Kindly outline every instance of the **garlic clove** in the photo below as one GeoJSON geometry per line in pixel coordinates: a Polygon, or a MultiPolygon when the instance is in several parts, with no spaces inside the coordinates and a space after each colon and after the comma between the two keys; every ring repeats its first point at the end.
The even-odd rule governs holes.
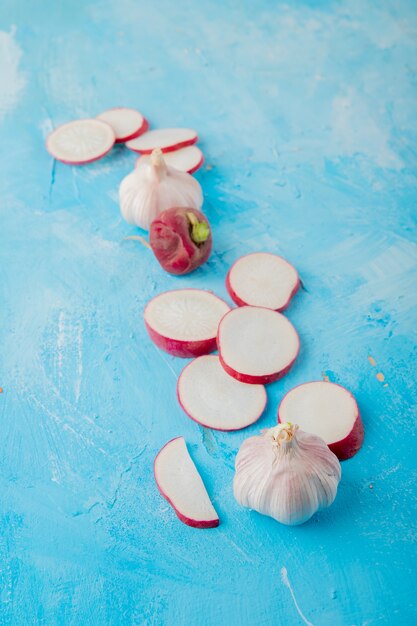
{"type": "Polygon", "coordinates": [[[163,211],[172,207],[184,207],[200,210],[203,202],[203,196],[201,186],[195,178],[186,172],[181,172],[166,165],[161,149],[157,149],[152,152],[150,160],[138,164],[134,171],[124,178],[119,189],[120,206],[122,215],[126,221],[148,231],[153,220],[163,211]]]}
{"type": "Polygon", "coordinates": [[[290,423],[285,423],[264,431],[261,435],[250,438],[244,441],[236,457],[236,472],[233,485],[235,498],[241,505],[272,517],[283,524],[292,525],[302,524],[318,511],[329,506],[334,501],[341,475],[341,467],[337,458],[320,438],[300,430],[297,426],[290,423]]]}

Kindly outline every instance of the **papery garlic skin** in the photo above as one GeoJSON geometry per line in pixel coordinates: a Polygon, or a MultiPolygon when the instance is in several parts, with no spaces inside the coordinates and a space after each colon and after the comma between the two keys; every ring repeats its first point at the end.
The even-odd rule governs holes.
{"type": "Polygon", "coordinates": [[[331,505],[335,498],[341,475],[341,467],[339,461],[321,438],[300,430],[293,424],[285,423],[264,431],[261,435],[248,438],[239,449],[235,462],[236,472],[233,485],[234,495],[238,503],[275,519],[283,524],[296,525],[304,523],[316,512],[331,505]]]}
{"type": "Polygon", "coordinates": [[[126,221],[148,231],[152,222],[163,210],[173,207],[186,207],[200,210],[203,202],[203,196],[201,187],[197,180],[187,173],[179,171],[166,165],[161,150],[157,149],[152,152],[150,160],[140,161],[134,171],[127,175],[120,184],[119,193],[119,198],[122,215],[126,221]]]}

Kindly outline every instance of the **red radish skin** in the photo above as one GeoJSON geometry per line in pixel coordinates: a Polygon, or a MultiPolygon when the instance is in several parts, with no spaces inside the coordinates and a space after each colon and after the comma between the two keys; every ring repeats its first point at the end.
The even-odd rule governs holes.
{"type": "MultiPolygon", "coordinates": [[[[202,166],[204,162],[204,156],[201,150],[196,145],[192,145],[181,149],[169,152],[164,154],[164,159],[167,165],[179,170],[192,174],[202,166]]],[[[137,158],[135,166],[137,166],[144,160],[150,160],[150,155],[142,155],[137,158]]]]}
{"type": "MultiPolygon", "coordinates": [[[[286,394],[279,405],[278,414],[278,423],[294,420],[297,413],[297,421],[301,428],[319,436],[326,442],[330,450],[342,461],[351,458],[359,451],[362,446],[364,438],[364,429],[358,406],[353,394],[341,385],[324,381],[313,381],[308,383],[304,383],[295,387],[286,394]],[[317,430],[312,419],[314,408],[313,400],[307,395],[305,397],[312,412],[309,419],[309,423],[305,424],[303,418],[303,409],[297,411],[294,399],[292,407],[290,406],[291,398],[295,398],[294,394],[306,391],[317,385],[323,389],[339,389],[346,398],[350,398],[350,410],[351,414],[350,427],[346,428],[346,435],[337,440],[333,437],[326,436],[326,433],[322,430],[317,430]]],[[[334,414],[341,410],[341,401],[334,400],[334,414]]],[[[324,414],[326,407],[322,406],[320,409],[316,408],[316,416],[324,414]]]]}
{"type": "Polygon", "coordinates": [[[138,111],[124,107],[115,107],[104,111],[95,118],[108,123],[114,130],[116,139],[115,143],[123,143],[140,136],[149,129],[149,123],[142,114],[138,111]]]}
{"type": "Polygon", "coordinates": [[[158,461],[164,453],[168,446],[180,440],[183,440],[183,437],[176,437],[165,444],[154,459],[154,476],[158,489],[161,494],[170,504],[178,518],[185,524],[191,527],[202,529],[214,528],[219,526],[219,520],[218,516],[213,516],[213,519],[194,519],[184,514],[177,508],[175,503],[168,493],[164,490],[160,484],[158,474],[158,461]]]}
{"type": "MultiPolygon", "coordinates": [[[[262,307],[243,306],[237,309],[233,309],[227,313],[225,315],[220,322],[218,329],[217,340],[220,361],[223,367],[228,374],[243,383],[256,384],[268,384],[280,379],[288,373],[292,367],[299,353],[300,347],[299,335],[291,323],[281,313],[262,307]],[[232,319],[231,313],[235,317],[238,311],[242,312],[249,311],[251,316],[255,315],[258,311],[261,318],[266,316],[263,312],[268,312],[267,317],[275,316],[279,316],[280,324],[284,326],[282,340],[284,340],[285,336],[290,337],[290,345],[287,351],[288,355],[287,362],[283,362],[281,366],[268,373],[264,372],[259,374],[255,374],[247,371],[243,371],[233,366],[225,356],[225,346],[224,331],[225,323],[232,319]]],[[[247,341],[245,324],[242,325],[241,337],[245,337],[246,342],[239,340],[239,348],[243,347],[246,352],[246,358],[256,354],[256,346],[250,346],[246,349],[247,341]]],[[[271,346],[278,343],[279,337],[273,336],[269,337],[264,335],[261,339],[265,342],[269,342],[271,346]]],[[[263,333],[266,329],[264,322],[260,319],[259,326],[259,330],[263,333]]]]}
{"type": "Polygon", "coordinates": [[[145,308],[144,315],[145,326],[151,339],[159,348],[172,355],[182,358],[198,357],[211,352],[217,349],[216,331],[221,318],[230,308],[227,303],[211,292],[197,289],[182,289],[162,293],[151,300],[145,308]],[[201,322],[205,329],[197,329],[195,335],[187,339],[182,332],[182,337],[169,336],[165,333],[155,328],[155,321],[151,324],[152,310],[155,305],[164,306],[166,301],[157,299],[169,298],[171,305],[177,300],[178,304],[175,308],[176,322],[183,326],[187,324],[187,315],[189,323],[194,318],[196,324],[201,322]]]}
{"type": "Polygon", "coordinates": [[[110,125],[103,121],[95,119],[87,118],[66,123],[59,126],[47,136],[46,147],[53,158],[63,163],[71,165],[82,165],[91,163],[104,157],[113,148],[115,141],[115,137],[114,132],[110,125]],[[87,138],[89,132],[90,134],[90,139],[87,138]]]}
{"type": "Polygon", "coordinates": [[[193,129],[179,128],[170,128],[168,129],[158,129],[149,131],[140,136],[126,143],[127,148],[142,154],[151,154],[153,150],[159,148],[164,153],[172,152],[197,143],[198,139],[197,133],[193,129]]]}
{"type": "MultiPolygon", "coordinates": [[[[225,432],[230,432],[240,430],[249,426],[258,421],[266,408],[267,400],[266,388],[262,385],[243,385],[250,388],[244,391],[253,391],[255,400],[256,408],[250,416],[246,414],[239,423],[231,419],[231,411],[230,404],[240,391],[239,386],[239,382],[229,376],[220,368],[225,376],[232,382],[230,386],[230,395],[224,397],[223,390],[210,392],[212,399],[210,404],[220,397],[220,402],[225,400],[226,409],[222,419],[223,423],[221,427],[209,414],[210,408],[204,407],[204,400],[201,391],[198,387],[196,392],[200,397],[200,402],[198,408],[198,412],[201,413],[197,418],[197,413],[194,401],[194,406],[190,406],[189,394],[186,393],[185,384],[185,380],[190,371],[200,362],[205,362],[210,365],[218,361],[218,355],[207,355],[191,361],[182,371],[178,379],[177,386],[177,398],[180,405],[188,417],[194,421],[205,427],[225,432]],[[237,388],[233,389],[233,382],[237,388]]],[[[199,382],[208,386],[210,382],[209,378],[202,379],[201,376],[199,382]]],[[[247,412],[247,407],[243,407],[242,412],[247,412]]],[[[209,376],[210,369],[206,372],[209,376]]]]}
{"type": "Polygon", "coordinates": [[[174,207],[161,212],[151,225],[149,239],[150,245],[158,261],[164,270],[175,275],[183,275],[192,272],[207,261],[212,249],[212,238],[211,229],[207,219],[202,212],[191,208],[178,208],[174,207]],[[193,233],[193,223],[197,226],[206,226],[201,237],[204,241],[198,242],[198,238],[193,233]],[[197,239],[197,243],[193,240],[193,236],[197,239]]]}
{"type": "Polygon", "coordinates": [[[300,282],[296,269],[282,257],[269,253],[252,253],[239,258],[231,267],[228,272],[226,279],[226,287],[229,294],[233,301],[239,306],[263,306],[281,312],[287,309],[292,299],[300,287],[300,282]],[[277,306],[266,306],[265,302],[248,301],[243,299],[238,293],[238,289],[233,286],[233,274],[236,270],[239,263],[246,260],[250,260],[251,257],[260,257],[258,256],[279,260],[284,265],[291,269],[294,276],[292,286],[288,291],[284,300],[277,306]]]}

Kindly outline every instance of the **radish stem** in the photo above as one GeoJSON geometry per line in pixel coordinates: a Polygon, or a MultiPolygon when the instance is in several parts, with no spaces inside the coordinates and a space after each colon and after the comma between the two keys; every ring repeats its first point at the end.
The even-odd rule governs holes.
{"type": "Polygon", "coordinates": [[[199,222],[195,214],[191,212],[187,212],[187,217],[191,225],[191,237],[195,244],[200,244],[204,243],[207,239],[210,233],[210,229],[207,222],[199,222]]]}

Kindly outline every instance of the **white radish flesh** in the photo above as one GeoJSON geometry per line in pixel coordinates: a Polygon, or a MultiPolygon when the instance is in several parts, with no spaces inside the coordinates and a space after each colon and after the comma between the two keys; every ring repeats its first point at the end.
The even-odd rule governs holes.
{"type": "Polygon", "coordinates": [[[240,382],[228,375],[221,366],[218,356],[208,355],[199,357],[186,366],[179,377],[177,389],[178,398],[182,407],[189,417],[206,427],[226,431],[238,430],[246,427],[257,421],[264,411],[267,400],[266,391],[264,385],[251,385],[240,382]]]}
{"type": "Polygon", "coordinates": [[[107,123],[113,128],[116,139],[116,143],[121,143],[137,137],[143,133],[148,129],[149,125],[147,121],[139,111],[133,109],[122,107],[117,107],[105,111],[97,116],[97,119],[101,120],[107,123]]]}
{"type": "Polygon", "coordinates": [[[115,142],[115,135],[111,126],[103,121],[95,119],[82,119],[61,125],[53,131],[48,137],[46,143],[47,150],[56,159],[62,162],[69,164],[79,165],[92,162],[102,157],[109,152],[115,142]]]}
{"type": "Polygon", "coordinates": [[[330,382],[316,381],[299,385],[287,393],[281,402],[278,412],[278,421],[297,423],[302,430],[321,437],[341,461],[353,456],[361,447],[364,436],[363,426],[356,401],[352,394],[341,386],[330,382]]]}
{"type": "Polygon", "coordinates": [[[218,344],[221,363],[227,373],[243,382],[255,384],[267,384],[280,378],[289,371],[299,352],[299,336],[290,321],[280,313],[265,308],[244,306],[232,310],[221,320],[218,332],[218,344]]]}
{"type": "Polygon", "coordinates": [[[268,253],[253,253],[242,257],[233,264],[227,276],[226,283],[228,291],[234,302],[240,306],[244,305],[259,306],[281,311],[286,308],[299,286],[299,278],[296,269],[280,256],[268,253]]]}
{"type": "Polygon", "coordinates": [[[175,356],[186,357],[199,356],[214,351],[217,346],[216,338],[217,330],[220,320],[231,309],[225,302],[210,292],[197,289],[183,289],[165,292],[152,299],[145,308],[144,318],[147,329],[151,338],[158,347],[175,356]]]}
{"type": "MultiPolygon", "coordinates": [[[[173,167],[178,170],[192,174],[200,168],[204,162],[204,156],[200,149],[196,146],[189,146],[178,150],[164,154],[164,160],[167,165],[173,167]]],[[[136,166],[143,162],[148,162],[150,158],[150,155],[143,155],[137,158],[136,166]]]]}
{"type": "Polygon", "coordinates": [[[158,129],[149,131],[140,136],[126,143],[127,147],[132,150],[144,154],[151,154],[153,150],[159,148],[165,153],[197,143],[198,138],[197,134],[194,130],[185,128],[169,128],[167,129],[158,129]]]}
{"type": "Polygon", "coordinates": [[[189,454],[183,437],[178,437],[167,443],[156,456],[154,464],[154,475],[159,490],[163,497],[170,503],[179,519],[187,525],[198,528],[211,528],[219,525],[219,518],[211,502],[201,477],[194,463],[189,454]]]}

